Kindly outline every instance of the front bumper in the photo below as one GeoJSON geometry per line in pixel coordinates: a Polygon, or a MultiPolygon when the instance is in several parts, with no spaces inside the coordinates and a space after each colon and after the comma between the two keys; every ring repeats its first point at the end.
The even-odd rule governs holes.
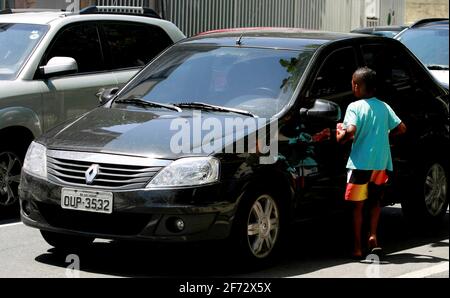
{"type": "Polygon", "coordinates": [[[63,209],[60,205],[61,192],[62,186],[43,180],[22,172],[21,182],[19,188],[21,211],[21,218],[24,224],[39,229],[61,233],[79,235],[108,239],[147,240],[151,241],[178,242],[219,239],[223,239],[229,236],[236,203],[226,199],[226,186],[222,183],[200,187],[179,189],[147,190],[136,190],[120,192],[113,192],[113,214],[105,214],[63,209]],[[176,217],[184,221],[185,227],[181,232],[173,231],[170,225],[176,217]]]}

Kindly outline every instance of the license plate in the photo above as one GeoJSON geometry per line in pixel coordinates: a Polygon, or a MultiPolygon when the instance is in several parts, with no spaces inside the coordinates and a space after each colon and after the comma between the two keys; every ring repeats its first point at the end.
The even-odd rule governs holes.
{"type": "Polygon", "coordinates": [[[65,209],[79,210],[93,212],[104,213],[111,214],[113,206],[113,194],[110,192],[95,191],[85,190],[79,190],[75,189],[63,188],[61,194],[61,207],[65,209]]]}

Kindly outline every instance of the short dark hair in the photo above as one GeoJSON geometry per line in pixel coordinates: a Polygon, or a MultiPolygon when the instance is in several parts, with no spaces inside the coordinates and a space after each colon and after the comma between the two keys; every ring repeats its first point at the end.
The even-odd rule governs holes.
{"type": "Polygon", "coordinates": [[[362,82],[365,84],[367,91],[372,92],[376,90],[377,82],[377,75],[376,71],[373,70],[368,67],[364,67],[358,68],[354,73],[353,75],[355,76],[357,80],[362,82]]]}

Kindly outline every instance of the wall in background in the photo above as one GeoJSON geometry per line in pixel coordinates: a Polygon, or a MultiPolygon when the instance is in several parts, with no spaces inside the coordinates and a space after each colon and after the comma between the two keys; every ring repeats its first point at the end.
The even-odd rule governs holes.
{"type": "Polygon", "coordinates": [[[406,0],[406,23],[410,24],[418,20],[425,18],[439,17],[448,18],[449,16],[449,0],[406,0]]]}

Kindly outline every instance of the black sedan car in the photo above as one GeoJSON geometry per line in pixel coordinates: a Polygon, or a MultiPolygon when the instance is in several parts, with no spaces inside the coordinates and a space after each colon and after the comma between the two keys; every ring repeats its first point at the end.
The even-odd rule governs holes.
{"type": "Polygon", "coordinates": [[[351,75],[359,66],[368,66],[379,72],[379,97],[391,105],[409,129],[406,134],[392,143],[396,172],[384,203],[402,202],[406,213],[422,223],[438,221],[445,214],[448,204],[448,150],[449,140],[448,93],[436,83],[423,65],[399,41],[373,36],[305,31],[297,29],[256,29],[226,30],[203,34],[183,41],[170,48],[149,64],[121,90],[106,90],[102,97],[105,103],[77,119],[60,125],[33,142],[25,159],[20,186],[21,218],[26,225],[39,229],[47,242],[58,248],[88,245],[96,238],[179,242],[227,238],[242,255],[255,260],[263,260],[273,256],[289,224],[298,219],[327,215],[343,207],[347,160],[350,148],[336,144],[335,129],[348,105],[355,100],[351,90],[351,75]]]}

